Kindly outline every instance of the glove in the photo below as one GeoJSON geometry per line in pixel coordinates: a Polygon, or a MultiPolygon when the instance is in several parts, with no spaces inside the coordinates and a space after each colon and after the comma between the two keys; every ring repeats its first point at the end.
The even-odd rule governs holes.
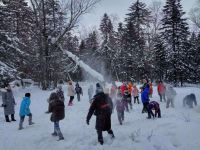
{"type": "Polygon", "coordinates": [[[86,120],[87,125],[89,125],[89,120],[86,120]]]}
{"type": "Polygon", "coordinates": [[[6,104],[2,104],[2,107],[6,108],[8,106],[6,104]]]}

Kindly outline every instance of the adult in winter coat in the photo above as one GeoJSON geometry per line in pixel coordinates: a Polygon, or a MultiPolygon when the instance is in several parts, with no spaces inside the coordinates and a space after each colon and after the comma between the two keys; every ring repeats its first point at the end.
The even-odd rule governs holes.
{"type": "Polygon", "coordinates": [[[56,93],[52,93],[50,96],[49,111],[48,109],[49,113],[52,113],[51,116],[50,120],[54,123],[54,133],[53,131],[52,136],[57,136],[60,138],[57,140],[63,140],[64,138],[62,133],[60,129],[59,122],[59,121],[64,119],[65,117],[65,112],[64,107],[65,109],[64,102],[62,101],[60,101],[58,95],[56,93]]]}
{"type": "Polygon", "coordinates": [[[148,119],[151,119],[151,115],[153,118],[158,116],[158,118],[161,118],[161,112],[160,108],[159,103],[155,101],[151,101],[150,103],[149,101],[148,108],[148,119]],[[156,113],[153,113],[153,109],[155,112],[156,113]]]}
{"type": "Polygon", "coordinates": [[[99,143],[102,145],[104,144],[102,133],[103,131],[107,131],[111,136],[111,138],[114,138],[114,136],[113,132],[111,128],[111,122],[112,106],[109,105],[113,102],[112,101],[111,98],[103,92],[102,88],[97,88],[98,92],[94,97],[94,99],[91,105],[86,119],[86,122],[89,126],[89,122],[93,114],[97,115],[96,116],[96,127],[98,138],[99,143]]]}
{"type": "Polygon", "coordinates": [[[75,91],[74,87],[71,80],[70,82],[69,80],[69,84],[67,88],[67,93],[70,98],[69,103],[68,101],[68,106],[72,106],[74,104],[72,103],[75,95],[75,91]]]}
{"type": "Polygon", "coordinates": [[[89,102],[91,103],[92,101],[91,102],[94,92],[94,90],[92,85],[90,85],[88,89],[89,102]]]}
{"type": "Polygon", "coordinates": [[[166,88],[162,81],[160,81],[157,88],[159,96],[160,96],[160,100],[162,103],[163,98],[166,103],[166,100],[165,98],[166,88]]]}
{"type": "Polygon", "coordinates": [[[166,90],[166,95],[167,99],[166,108],[169,108],[170,103],[171,103],[171,107],[175,108],[174,107],[174,99],[177,94],[172,85],[169,85],[166,90]]]}
{"type": "Polygon", "coordinates": [[[9,117],[10,114],[11,116],[11,121],[16,121],[14,116],[15,112],[15,108],[14,108],[16,104],[15,101],[11,88],[9,84],[5,84],[4,89],[2,89],[2,99],[3,103],[2,105],[4,108],[4,113],[6,121],[6,122],[10,122],[9,117]]]}
{"type": "Polygon", "coordinates": [[[19,130],[22,130],[23,128],[23,123],[26,115],[27,116],[29,117],[29,125],[35,124],[32,122],[32,114],[29,107],[30,107],[31,102],[30,98],[31,94],[30,93],[26,93],[25,96],[22,101],[20,107],[20,111],[19,115],[20,117],[19,130]]]}
{"type": "Polygon", "coordinates": [[[124,120],[124,116],[125,106],[123,100],[123,98],[121,92],[118,92],[116,98],[115,99],[115,103],[117,112],[118,120],[120,124],[121,126],[122,124],[122,123],[124,120]]]}
{"type": "Polygon", "coordinates": [[[187,107],[186,106],[190,108],[193,108],[193,102],[196,107],[197,105],[196,97],[194,93],[191,93],[191,94],[184,97],[183,102],[183,107],[187,107]]]}
{"type": "Polygon", "coordinates": [[[83,95],[83,93],[82,89],[78,83],[77,81],[75,89],[77,96],[78,101],[80,101],[80,95],[83,95]]]}
{"type": "Polygon", "coordinates": [[[141,95],[141,99],[143,104],[143,108],[142,113],[148,112],[149,98],[149,86],[147,83],[144,87],[146,88],[143,88],[141,95]]]}
{"type": "Polygon", "coordinates": [[[132,93],[131,91],[132,95],[133,99],[134,97],[134,103],[136,103],[136,100],[139,105],[139,91],[137,87],[136,86],[135,84],[132,89],[132,93]]]}
{"type": "Polygon", "coordinates": [[[56,92],[58,96],[60,101],[64,102],[65,97],[64,99],[64,93],[62,89],[62,87],[63,86],[59,85],[57,91],[56,92]]]}

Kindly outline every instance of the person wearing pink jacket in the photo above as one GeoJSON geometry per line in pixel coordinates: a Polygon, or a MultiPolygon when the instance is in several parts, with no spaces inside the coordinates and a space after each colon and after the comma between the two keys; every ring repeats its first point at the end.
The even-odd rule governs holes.
{"type": "Polygon", "coordinates": [[[135,84],[132,89],[132,95],[134,99],[134,103],[136,103],[136,99],[138,104],[139,104],[139,91],[137,87],[136,86],[135,84]]]}

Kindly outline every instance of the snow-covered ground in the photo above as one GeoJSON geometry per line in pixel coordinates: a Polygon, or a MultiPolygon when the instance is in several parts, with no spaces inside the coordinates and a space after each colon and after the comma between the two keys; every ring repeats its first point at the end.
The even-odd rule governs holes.
{"type": "MultiPolygon", "coordinates": [[[[62,150],[132,150],[199,150],[200,146],[200,115],[199,108],[191,109],[186,109],[182,108],[182,100],[184,96],[193,92],[196,94],[198,104],[200,104],[200,89],[191,87],[185,88],[175,88],[178,94],[175,103],[176,108],[165,109],[165,103],[161,103],[162,119],[157,118],[149,120],[146,119],[147,114],[141,114],[142,105],[135,104],[132,111],[129,113],[125,113],[125,120],[124,125],[120,126],[117,119],[116,110],[112,116],[112,128],[116,137],[112,142],[106,132],[104,135],[105,144],[102,146],[97,143],[97,137],[95,129],[95,116],[93,116],[90,122],[90,126],[86,125],[86,116],[88,111],[89,105],[87,93],[88,84],[83,84],[82,86],[84,90],[84,96],[79,103],[75,97],[74,106],[70,107],[66,106],[66,118],[60,122],[61,127],[65,140],[58,142],[56,137],[52,137],[51,134],[53,130],[53,123],[49,121],[50,115],[45,113],[48,106],[47,101],[50,91],[42,91],[36,87],[31,87],[27,89],[14,89],[14,94],[17,102],[16,111],[16,116],[17,122],[7,123],[4,121],[3,108],[0,108],[0,150],[56,150],[54,149],[62,150]],[[32,100],[31,109],[33,116],[33,120],[36,124],[32,126],[27,126],[27,118],[24,124],[25,129],[20,131],[18,129],[19,118],[18,114],[20,102],[25,92],[31,92],[32,95],[31,100],[32,100]]],[[[155,87],[154,89],[153,100],[159,100],[155,87]]],[[[67,102],[69,98],[66,95],[66,85],[64,88],[67,102]]],[[[0,103],[1,105],[1,98],[0,103]]]]}

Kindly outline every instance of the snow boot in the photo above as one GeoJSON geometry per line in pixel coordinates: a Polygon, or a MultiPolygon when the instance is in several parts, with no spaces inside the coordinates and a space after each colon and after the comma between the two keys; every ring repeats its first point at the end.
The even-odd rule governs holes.
{"type": "Polygon", "coordinates": [[[16,121],[13,113],[11,116],[11,121],[16,121]]]}
{"type": "Polygon", "coordinates": [[[64,138],[61,132],[59,132],[58,135],[59,137],[58,141],[63,140],[64,140],[64,138]]]}
{"type": "Polygon", "coordinates": [[[58,133],[54,132],[50,135],[55,136],[57,136],[57,134],[58,133]]]}
{"type": "Polygon", "coordinates": [[[7,115],[5,115],[5,118],[6,122],[12,122],[9,120],[9,116],[7,115]]]}
{"type": "Polygon", "coordinates": [[[19,129],[20,130],[24,129],[23,126],[23,121],[20,121],[19,126],[18,130],[19,129]]]}
{"type": "Polygon", "coordinates": [[[27,121],[29,121],[29,125],[33,125],[35,123],[33,122],[32,121],[32,116],[33,115],[29,116],[29,120],[27,121]]]}

